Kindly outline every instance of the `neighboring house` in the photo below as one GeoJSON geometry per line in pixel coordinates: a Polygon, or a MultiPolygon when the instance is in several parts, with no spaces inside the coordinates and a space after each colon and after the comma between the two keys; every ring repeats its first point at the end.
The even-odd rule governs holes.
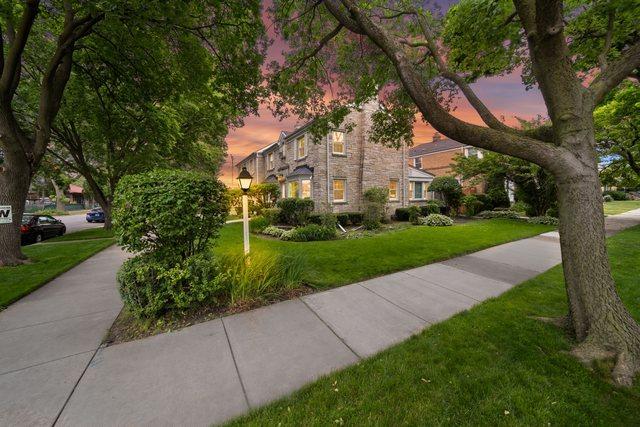
{"type": "MultiPolygon", "coordinates": [[[[413,147],[409,150],[408,157],[410,166],[429,173],[434,176],[455,175],[453,171],[452,166],[455,162],[456,155],[463,155],[466,157],[477,157],[482,158],[483,153],[476,148],[448,138],[442,138],[437,132],[431,142],[421,144],[413,147]]],[[[465,193],[483,193],[485,185],[481,184],[473,186],[462,183],[465,193]]]]}
{"type": "Polygon", "coordinates": [[[290,132],[281,132],[278,140],[246,157],[236,165],[238,173],[244,166],[251,173],[256,183],[270,182],[279,184],[282,197],[312,198],[317,212],[333,212],[360,211],[363,207],[363,193],[371,187],[384,187],[389,189],[389,204],[390,210],[427,199],[426,189],[433,176],[427,172],[410,167],[407,161],[407,148],[391,148],[370,142],[367,136],[372,125],[371,116],[380,106],[376,100],[364,105],[361,110],[353,110],[344,121],[354,125],[348,133],[344,128],[335,129],[315,143],[308,131],[310,122],[290,132]]]}

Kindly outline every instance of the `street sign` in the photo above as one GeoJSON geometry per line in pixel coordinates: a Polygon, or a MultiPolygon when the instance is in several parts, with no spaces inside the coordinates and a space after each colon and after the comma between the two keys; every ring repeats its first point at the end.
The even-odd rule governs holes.
{"type": "Polygon", "coordinates": [[[11,206],[0,206],[0,224],[11,224],[12,222],[12,210],[11,206]]]}

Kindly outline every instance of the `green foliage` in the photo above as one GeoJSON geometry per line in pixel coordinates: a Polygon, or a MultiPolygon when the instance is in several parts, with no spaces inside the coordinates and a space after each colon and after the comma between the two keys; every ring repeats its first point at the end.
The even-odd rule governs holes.
{"type": "Polygon", "coordinates": [[[437,214],[431,214],[427,216],[419,218],[419,225],[425,225],[434,227],[453,226],[453,220],[445,215],[437,214]]]}
{"type": "Polygon", "coordinates": [[[303,258],[298,256],[260,253],[253,253],[249,256],[224,256],[220,258],[221,280],[229,294],[230,301],[233,305],[241,302],[270,297],[302,285],[302,276],[305,264],[303,258]]]}
{"type": "Polygon", "coordinates": [[[268,226],[262,230],[262,234],[278,238],[282,237],[282,236],[285,231],[284,229],[279,228],[275,226],[268,226]]]}
{"type": "Polygon", "coordinates": [[[59,216],[68,215],[68,213],[64,211],[59,211],[55,209],[42,209],[44,210],[39,210],[34,212],[34,214],[41,215],[59,216]]]}
{"type": "Polygon", "coordinates": [[[511,210],[524,214],[530,210],[530,206],[526,203],[522,201],[517,201],[511,206],[511,210]]]}
{"type": "Polygon", "coordinates": [[[463,194],[461,185],[455,177],[451,176],[441,176],[433,179],[429,186],[429,191],[438,192],[442,195],[445,201],[446,205],[453,209],[458,209],[463,194]]]}
{"type": "Polygon", "coordinates": [[[466,214],[470,216],[474,216],[475,215],[484,209],[484,203],[478,199],[475,195],[467,195],[461,198],[461,202],[465,209],[466,214]]]}
{"type": "Polygon", "coordinates": [[[531,224],[536,224],[551,225],[556,226],[560,223],[559,222],[558,218],[550,216],[539,216],[535,217],[531,217],[527,219],[527,222],[531,224]]]}
{"type": "Polygon", "coordinates": [[[411,223],[415,225],[419,224],[419,221],[421,213],[420,207],[415,205],[413,205],[408,208],[408,219],[411,223]]]}
{"type": "Polygon", "coordinates": [[[277,205],[280,210],[280,219],[283,224],[294,226],[305,225],[308,221],[310,215],[314,208],[314,202],[309,199],[289,198],[286,198],[278,200],[277,205]]]}
{"type": "Polygon", "coordinates": [[[179,262],[204,250],[210,239],[216,237],[226,218],[228,210],[228,202],[224,185],[210,177],[199,173],[175,170],[157,170],[147,173],[126,176],[119,183],[113,210],[114,226],[120,245],[130,252],[154,252],[158,258],[179,262]]]}
{"type": "Polygon", "coordinates": [[[286,240],[299,242],[316,241],[331,240],[335,238],[337,233],[335,226],[331,227],[314,224],[309,224],[305,226],[295,228],[286,232],[281,235],[282,240],[286,240]]]}
{"type": "Polygon", "coordinates": [[[495,211],[484,211],[480,212],[477,216],[484,219],[491,219],[495,218],[508,219],[519,219],[520,215],[516,212],[511,210],[499,210],[495,211]]]}
{"type": "Polygon", "coordinates": [[[609,202],[613,202],[614,200],[612,196],[607,194],[603,196],[603,200],[605,203],[609,202]]]}
{"type": "MultiPolygon", "coordinates": [[[[252,185],[247,193],[249,205],[249,211],[250,215],[263,215],[265,209],[272,209],[275,205],[277,200],[280,195],[280,191],[278,185],[273,183],[264,183],[252,185]]],[[[228,193],[231,205],[237,212],[241,212],[242,206],[242,199],[243,191],[240,189],[237,188],[233,189],[229,189],[228,193]]]]}
{"type": "Polygon", "coordinates": [[[249,222],[250,231],[253,233],[261,233],[265,228],[271,224],[265,217],[261,216],[258,216],[251,218],[249,222]]]}
{"type": "Polygon", "coordinates": [[[378,187],[373,187],[368,189],[363,193],[364,203],[364,219],[363,224],[366,229],[371,230],[379,228],[382,222],[387,219],[388,188],[378,187]]]}
{"type": "Polygon", "coordinates": [[[396,208],[394,216],[395,220],[400,221],[409,221],[409,208],[396,208]]]}
{"type": "Polygon", "coordinates": [[[364,220],[364,213],[360,212],[345,212],[336,214],[337,219],[340,224],[344,227],[349,226],[357,226],[362,224],[364,220]]]}
{"type": "Polygon", "coordinates": [[[623,191],[615,191],[609,190],[602,193],[605,195],[610,195],[613,200],[620,201],[628,200],[629,198],[627,194],[623,191]]]}
{"type": "Polygon", "coordinates": [[[267,208],[262,211],[262,216],[267,220],[268,224],[272,224],[271,225],[279,223],[281,210],[278,208],[267,208]]]}
{"type": "Polygon", "coordinates": [[[153,253],[139,255],[126,261],[122,266],[117,275],[120,293],[124,303],[129,311],[137,318],[151,318],[156,317],[169,310],[176,310],[187,309],[211,300],[223,292],[224,286],[219,275],[219,269],[212,257],[205,252],[189,256],[176,263],[168,264],[165,259],[160,259],[153,253]]]}
{"type": "Polygon", "coordinates": [[[558,218],[559,217],[559,213],[557,204],[554,204],[553,206],[546,211],[545,216],[549,216],[551,217],[558,218]]]}
{"type": "Polygon", "coordinates": [[[422,216],[426,216],[432,214],[439,214],[441,210],[439,204],[430,201],[425,204],[426,205],[420,206],[420,213],[422,216]]]}

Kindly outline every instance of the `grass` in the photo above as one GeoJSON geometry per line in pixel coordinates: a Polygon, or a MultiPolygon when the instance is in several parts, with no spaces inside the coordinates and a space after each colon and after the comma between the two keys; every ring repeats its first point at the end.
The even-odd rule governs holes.
{"type": "Polygon", "coordinates": [[[632,210],[640,208],[640,200],[628,200],[626,201],[616,201],[608,202],[604,203],[604,211],[605,215],[613,215],[623,213],[632,210]]]}
{"type": "MultiPolygon", "coordinates": [[[[567,305],[561,268],[555,267],[495,299],[489,300],[429,329],[405,342],[347,369],[328,376],[287,398],[236,420],[234,425],[480,425],[605,425],[609,426],[638,425],[640,413],[640,379],[632,389],[618,389],[607,382],[609,365],[603,364],[591,372],[566,353],[573,345],[558,328],[533,320],[531,316],[558,316],[566,313],[567,305]]],[[[612,237],[608,242],[613,272],[621,297],[635,318],[640,320],[640,284],[636,269],[640,262],[640,225],[612,237]]]]}
{"type": "Polygon", "coordinates": [[[106,230],[102,228],[92,228],[66,234],[62,236],[51,239],[45,241],[45,243],[51,243],[69,241],[84,240],[99,239],[110,238],[114,238],[114,234],[113,230],[106,230]]]}
{"type": "Polygon", "coordinates": [[[115,243],[113,238],[100,238],[109,236],[105,233],[96,233],[99,229],[85,230],[69,234],[59,238],[48,240],[43,243],[24,247],[22,252],[30,258],[31,263],[13,267],[0,267],[0,310],[28,294],[100,251],[115,243]]]}
{"type": "MultiPolygon", "coordinates": [[[[488,220],[474,221],[449,227],[412,227],[359,239],[340,240],[313,242],[287,242],[251,235],[251,253],[278,253],[288,255],[297,255],[305,260],[304,282],[318,288],[334,287],[393,272],[427,264],[514,240],[532,236],[553,229],[549,226],[529,224],[516,220],[488,220]]],[[[242,224],[229,224],[223,227],[215,250],[219,253],[242,253],[242,224]]]]}

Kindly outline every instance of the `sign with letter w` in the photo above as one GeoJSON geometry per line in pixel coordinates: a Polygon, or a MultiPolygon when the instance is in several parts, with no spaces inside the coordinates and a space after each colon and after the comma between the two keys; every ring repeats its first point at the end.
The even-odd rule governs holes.
{"type": "Polygon", "coordinates": [[[0,224],[8,224],[12,223],[12,210],[11,206],[0,206],[0,224]]]}

